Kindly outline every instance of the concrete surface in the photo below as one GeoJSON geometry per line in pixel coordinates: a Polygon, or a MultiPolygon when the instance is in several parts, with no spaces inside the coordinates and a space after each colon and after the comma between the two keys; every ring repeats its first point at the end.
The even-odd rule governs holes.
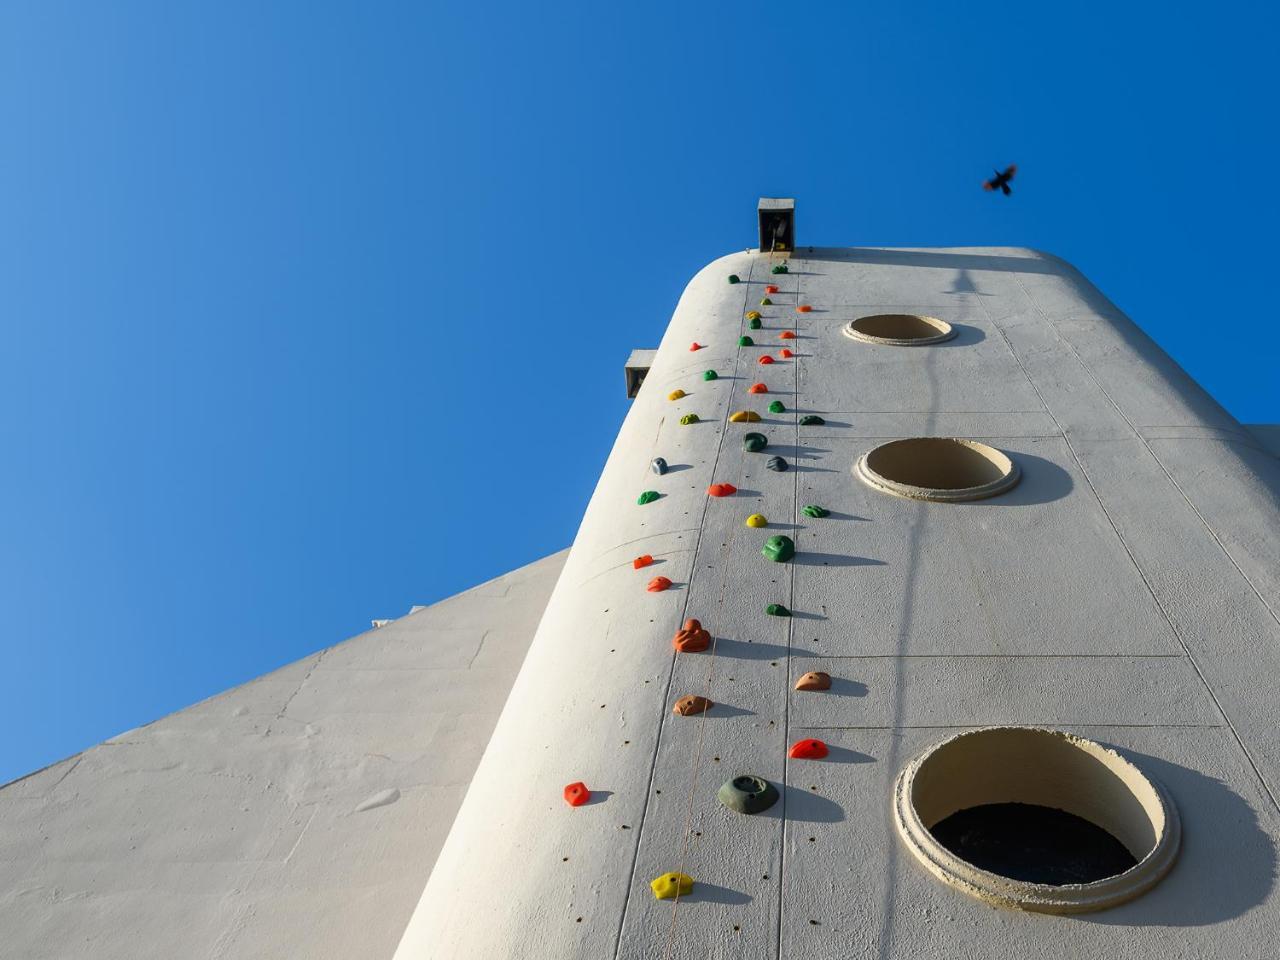
{"type": "Polygon", "coordinates": [[[406,924],[519,668],[566,555],[561,552],[352,639],[0,788],[0,957],[24,960],[135,960],[390,957],[406,924]]]}
{"type": "Polygon", "coordinates": [[[560,958],[924,958],[1276,957],[1280,949],[1275,843],[1280,830],[1280,703],[1273,691],[1280,672],[1280,463],[1076,271],[1056,258],[1024,249],[799,250],[782,276],[753,251],[725,257],[703,269],[683,293],[651,371],[622,428],[522,671],[396,956],[400,960],[542,956],[560,958]],[[959,729],[988,724],[1045,724],[1111,744],[1170,790],[1185,830],[1180,860],[1158,887],[1131,903],[1096,914],[1064,918],[996,910],[935,881],[912,861],[892,829],[892,782],[913,756],[959,729]],[[1014,490],[974,503],[924,503],[881,494],[852,477],[853,463],[877,443],[918,434],[977,438],[1011,453],[1024,472],[1014,490]],[[956,325],[957,337],[939,345],[906,348],[855,342],[839,332],[846,322],[866,313],[919,313],[956,325]],[[783,801],[757,818],[733,814],[714,800],[721,782],[748,772],[782,785],[783,801]],[[686,615],[700,618],[716,639],[712,653],[675,656],[670,638],[686,615]],[[672,869],[695,877],[694,893],[676,903],[654,900],[648,881],[672,869]],[[765,283],[779,284],[753,348],[735,345],[765,283]],[[765,537],[781,531],[796,539],[796,561],[773,565],[759,555],[765,537]],[[827,761],[787,760],[787,744],[812,735],[831,744],[827,761]],[[798,331],[793,360],[758,366],[783,328],[798,331]],[[704,694],[718,705],[700,717],[673,716],[670,706],[683,694],[704,694]],[[814,668],[833,675],[830,693],[793,692],[794,678],[814,668]],[[563,785],[581,779],[598,795],[576,810],[560,799],[563,785]],[[765,454],[742,452],[746,429],[770,436],[765,454]],[[736,409],[761,411],[761,424],[728,424],[736,409]],[[708,498],[711,482],[735,483],[736,497],[708,498]],[[676,588],[652,595],[643,586],[659,573],[676,588]],[[790,620],[764,616],[769,601],[792,608],[790,620]],[[785,474],[763,468],[773,453],[793,463],[785,474]],[[809,502],[833,511],[820,521],[799,512],[809,502]],[[648,472],[655,455],[674,466],[664,478],[648,472]],[[798,427],[799,414],[823,415],[824,426],[798,427]],[[634,571],[630,559],[645,552],[659,563],[634,571]],[[766,530],[743,526],[756,511],[770,519],[766,530]],[[635,505],[645,488],[663,493],[656,503],[635,505]],[[786,403],[786,415],[764,412],[772,398],[786,403]],[[747,394],[754,381],[768,383],[769,396],[747,394]]]}

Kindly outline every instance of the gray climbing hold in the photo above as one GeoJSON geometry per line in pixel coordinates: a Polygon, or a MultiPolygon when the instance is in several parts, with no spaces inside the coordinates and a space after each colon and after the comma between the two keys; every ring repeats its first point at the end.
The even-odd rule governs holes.
{"type": "Polygon", "coordinates": [[[718,791],[717,797],[724,806],[739,813],[750,815],[761,813],[774,805],[779,798],[778,790],[768,781],[763,778],[752,775],[740,775],[726,782],[718,791]]]}
{"type": "Polygon", "coordinates": [[[771,456],[766,463],[768,469],[775,472],[785,472],[788,468],[787,460],[780,456],[771,456]]]}
{"type": "Polygon", "coordinates": [[[752,432],[744,435],[743,440],[744,449],[748,452],[758,452],[764,449],[768,444],[768,440],[766,436],[760,433],[752,432]]]}
{"type": "Polygon", "coordinates": [[[664,458],[658,457],[651,460],[651,468],[653,472],[658,475],[663,475],[667,473],[668,469],[668,465],[664,458]]]}
{"type": "Polygon", "coordinates": [[[824,425],[825,421],[820,415],[808,415],[802,416],[799,421],[799,425],[805,426],[816,425],[824,425]]]}

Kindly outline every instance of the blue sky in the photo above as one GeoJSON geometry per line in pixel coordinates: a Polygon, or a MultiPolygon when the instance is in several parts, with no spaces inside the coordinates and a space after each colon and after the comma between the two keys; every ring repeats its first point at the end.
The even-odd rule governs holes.
{"type": "Polygon", "coordinates": [[[1166,5],[771,4],[61,3],[41,0],[0,9],[0,450],[0,781],[14,777],[405,612],[568,545],[626,407],[621,366],[630,348],[656,344],[685,281],[707,260],[751,244],[758,195],[797,196],[800,241],[820,245],[1028,245],[1070,259],[1242,421],[1280,421],[1276,338],[1234,339],[1275,322],[1275,9],[1221,4],[1194,19],[1166,5]],[[1021,165],[1011,200],[978,189],[991,167],[1021,165]]]}

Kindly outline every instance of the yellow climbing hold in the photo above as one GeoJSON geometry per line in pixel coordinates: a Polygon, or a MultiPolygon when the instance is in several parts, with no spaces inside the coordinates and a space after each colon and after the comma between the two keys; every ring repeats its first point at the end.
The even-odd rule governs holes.
{"type": "Polygon", "coordinates": [[[745,422],[750,423],[760,422],[761,419],[759,414],[753,411],[738,411],[731,414],[729,418],[729,422],[741,423],[745,422]]]}
{"type": "Polygon", "coordinates": [[[762,314],[758,311],[752,310],[754,311],[749,311],[746,315],[746,320],[756,320],[761,318],[762,314]]]}
{"type": "Polygon", "coordinates": [[[767,526],[767,520],[762,514],[754,514],[749,516],[745,522],[747,527],[755,528],[759,528],[767,526]]]}
{"type": "Polygon", "coordinates": [[[692,878],[684,874],[676,872],[671,872],[655,878],[650,885],[657,900],[674,899],[679,896],[689,895],[692,891],[694,883],[692,878]]]}
{"type": "Polygon", "coordinates": [[[677,389],[668,394],[668,401],[676,401],[686,396],[686,393],[682,389],[677,389]]]}

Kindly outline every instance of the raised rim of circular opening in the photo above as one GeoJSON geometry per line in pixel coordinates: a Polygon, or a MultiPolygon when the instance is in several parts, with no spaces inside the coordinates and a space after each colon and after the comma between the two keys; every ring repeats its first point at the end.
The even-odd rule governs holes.
{"type": "Polygon", "coordinates": [[[1181,829],[1177,808],[1164,788],[1115,751],[1096,742],[1064,732],[1032,727],[993,727],[964,732],[932,746],[906,766],[894,785],[894,821],[906,846],[933,876],[969,895],[996,905],[1044,913],[1077,913],[1101,910],[1129,901],[1153,887],[1171,869],[1180,847],[1181,829]],[[984,870],[955,855],[935,839],[930,828],[956,812],[985,804],[1010,802],[1052,807],[1079,816],[1105,830],[1128,849],[1138,863],[1125,872],[1089,883],[1054,885],[1017,880],[984,870]]]}
{"type": "Polygon", "coordinates": [[[936,317],[910,314],[873,314],[851,320],[842,327],[843,335],[862,342],[898,346],[921,346],[943,342],[956,336],[957,332],[950,324],[936,317]]]}
{"type": "Polygon", "coordinates": [[[868,485],[885,492],[912,499],[953,502],[983,499],[1006,491],[1019,483],[1021,472],[1015,460],[998,449],[973,440],[941,437],[919,437],[892,441],[877,446],[859,458],[854,467],[855,474],[868,485]]]}

